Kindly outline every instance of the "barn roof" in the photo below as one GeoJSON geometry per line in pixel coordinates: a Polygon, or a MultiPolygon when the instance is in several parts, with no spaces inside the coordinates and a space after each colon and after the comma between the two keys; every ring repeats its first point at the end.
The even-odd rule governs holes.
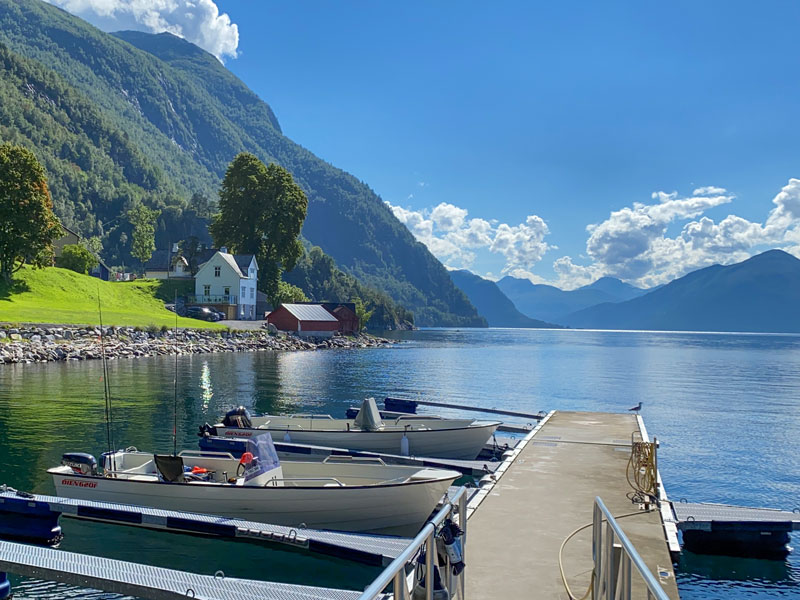
{"type": "Polygon", "coordinates": [[[323,321],[338,322],[337,318],[326,310],[323,306],[316,304],[282,304],[282,307],[286,308],[293,316],[302,321],[323,321]]]}

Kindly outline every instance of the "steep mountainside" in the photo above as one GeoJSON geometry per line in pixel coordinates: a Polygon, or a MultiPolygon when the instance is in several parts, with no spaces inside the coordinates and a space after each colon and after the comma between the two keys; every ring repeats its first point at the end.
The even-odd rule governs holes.
{"type": "MultiPolygon", "coordinates": [[[[276,162],[289,169],[310,198],[309,210],[303,235],[334,258],[338,265],[367,284],[383,289],[396,301],[413,310],[418,325],[486,325],[463,293],[455,287],[443,266],[411,234],[367,185],[320,159],[282,135],[273,111],[208,53],[174,36],[124,32],[112,37],[61,10],[39,0],[0,0],[0,41],[13,52],[38,62],[41,69],[51,69],[83,98],[91,108],[141,154],[146,165],[159,167],[158,198],[143,197],[147,203],[171,208],[165,212],[159,241],[165,243],[173,225],[181,223],[181,232],[194,228],[208,207],[186,204],[196,192],[213,198],[227,165],[238,152],[250,151],[266,162],[276,162]],[[184,210],[195,211],[197,219],[188,224],[182,219],[184,210]]],[[[97,212],[94,201],[70,211],[71,196],[58,190],[59,216],[85,235],[103,235],[105,227],[89,217],[97,212]]],[[[42,157],[49,153],[60,157],[61,150],[48,136],[35,142],[30,131],[23,131],[12,118],[1,122],[3,139],[21,138],[42,157]]],[[[83,179],[94,179],[94,165],[74,162],[83,179]]],[[[113,221],[119,214],[118,205],[109,204],[102,222],[113,221]]],[[[84,133],[81,123],[67,123],[71,132],[84,133]]],[[[123,160],[116,167],[125,171],[127,163],[123,160]]],[[[17,89],[24,89],[28,82],[20,80],[17,89]]],[[[30,109],[40,113],[41,105],[30,109]]]]}
{"type": "Polygon", "coordinates": [[[618,304],[605,304],[579,311],[565,318],[564,323],[570,326],[590,328],[701,331],[800,332],[800,260],[780,250],[771,250],[734,265],[726,266],[716,265],[693,272],[643,296],[618,304]]]}
{"type": "Polygon", "coordinates": [[[541,328],[550,328],[558,326],[528,317],[518,311],[514,305],[502,292],[493,281],[486,280],[466,270],[450,271],[450,275],[456,285],[465,292],[472,303],[487,320],[490,327],[541,328]]]}
{"type": "Polygon", "coordinates": [[[570,291],[565,291],[550,285],[534,284],[527,279],[522,279],[506,276],[497,282],[498,287],[514,304],[522,313],[532,318],[537,318],[560,323],[559,319],[566,314],[591,306],[602,303],[620,301],[617,297],[601,289],[586,287],[570,291]]]}

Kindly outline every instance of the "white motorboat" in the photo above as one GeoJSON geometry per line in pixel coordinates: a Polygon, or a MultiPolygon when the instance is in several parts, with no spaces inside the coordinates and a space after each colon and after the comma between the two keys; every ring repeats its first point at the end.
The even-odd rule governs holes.
{"type": "Polygon", "coordinates": [[[251,416],[243,406],[228,412],[221,424],[202,426],[201,434],[231,438],[248,438],[267,431],[277,440],[295,443],[394,454],[470,460],[474,460],[501,423],[496,421],[484,421],[403,415],[391,420],[383,421],[373,398],[369,398],[364,401],[355,419],[335,419],[329,415],[251,416]]]}
{"type": "Polygon", "coordinates": [[[64,454],[61,466],[49,469],[59,496],[77,499],[130,504],[172,510],[212,514],[274,524],[325,529],[413,535],[423,524],[459,473],[450,470],[388,465],[381,461],[311,462],[279,461],[270,437],[263,434],[247,440],[247,451],[239,461],[228,454],[185,451],[177,455],[156,455],[132,449],[103,454],[103,473],[98,472],[95,459],[89,454],[64,454]]]}

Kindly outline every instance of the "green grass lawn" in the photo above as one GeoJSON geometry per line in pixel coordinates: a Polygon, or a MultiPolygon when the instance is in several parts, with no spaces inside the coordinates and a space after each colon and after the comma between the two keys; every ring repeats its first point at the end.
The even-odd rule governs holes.
{"type": "MultiPolygon", "coordinates": [[[[172,298],[176,284],[185,286],[188,282],[175,282],[147,279],[142,279],[131,282],[105,282],[96,278],[55,267],[35,269],[26,266],[14,274],[14,282],[9,286],[0,279],[0,322],[23,323],[79,324],[94,325],[99,323],[98,298],[99,293],[104,325],[135,326],[146,327],[151,325],[175,327],[175,314],[165,309],[163,300],[172,298]]],[[[223,329],[224,325],[179,317],[178,327],[223,329]]],[[[179,289],[179,294],[187,291],[179,289]]]]}

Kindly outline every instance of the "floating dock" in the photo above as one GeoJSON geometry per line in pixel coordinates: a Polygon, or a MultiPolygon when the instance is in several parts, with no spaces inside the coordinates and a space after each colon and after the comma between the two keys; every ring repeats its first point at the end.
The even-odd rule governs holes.
{"type": "MultiPolygon", "coordinates": [[[[361,596],[359,592],[224,577],[222,574],[210,576],[80,554],[10,542],[0,541],[0,572],[6,571],[25,576],[99,589],[124,595],[133,595],[154,600],[175,600],[196,598],[206,600],[239,600],[249,598],[261,600],[356,600],[361,596]]],[[[389,596],[381,595],[376,597],[381,600],[389,596]]]]}
{"type": "MultiPolygon", "coordinates": [[[[645,512],[626,495],[633,491],[627,481],[626,472],[631,453],[632,432],[648,439],[637,415],[562,411],[550,413],[516,450],[517,456],[492,489],[488,491],[469,523],[467,551],[467,591],[470,598],[532,598],[565,599],[569,597],[562,580],[559,558],[562,543],[577,529],[587,526],[567,543],[563,550],[563,570],[569,586],[577,597],[582,597],[593,581],[592,528],[594,499],[600,496],[670,599],[679,597],[660,511],[655,508],[645,512]]],[[[633,574],[633,597],[646,597],[645,585],[633,574]]]]}

